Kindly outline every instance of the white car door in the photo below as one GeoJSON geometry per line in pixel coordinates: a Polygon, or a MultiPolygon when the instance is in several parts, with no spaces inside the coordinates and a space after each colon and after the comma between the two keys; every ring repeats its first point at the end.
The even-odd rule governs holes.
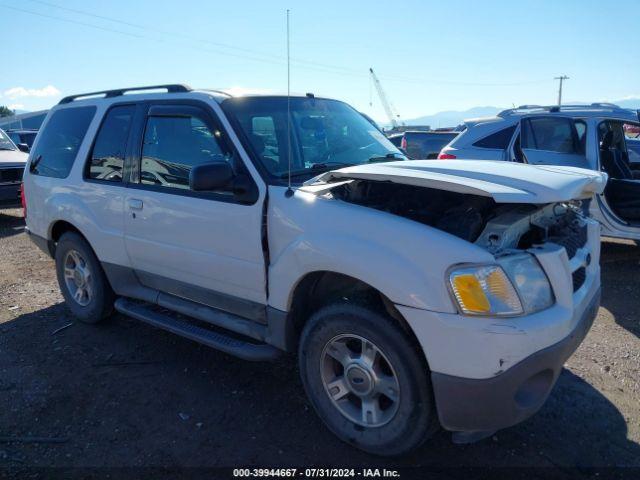
{"type": "Polygon", "coordinates": [[[581,167],[582,168],[590,168],[585,155],[585,132],[579,133],[576,125],[580,122],[572,118],[553,115],[529,115],[520,119],[519,134],[516,138],[512,149],[514,160],[525,163],[581,167]]]}
{"type": "Polygon", "coordinates": [[[247,317],[259,317],[266,301],[265,276],[265,261],[262,248],[262,214],[264,191],[251,176],[239,155],[229,140],[210,105],[186,103],[149,104],[138,135],[139,153],[136,157],[125,203],[125,242],[128,255],[139,279],[146,286],[247,317]],[[190,171],[194,166],[217,162],[229,162],[237,175],[228,187],[206,192],[191,190],[189,185],[190,171]]]}

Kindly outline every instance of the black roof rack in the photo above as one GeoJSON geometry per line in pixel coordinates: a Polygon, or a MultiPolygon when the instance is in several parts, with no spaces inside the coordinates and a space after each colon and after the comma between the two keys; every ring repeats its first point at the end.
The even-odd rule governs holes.
{"type": "Polygon", "coordinates": [[[167,84],[163,85],[160,85],[137,87],[118,89],[93,92],[68,96],[60,100],[59,104],[65,104],[70,103],[73,101],[87,97],[101,96],[104,98],[111,98],[124,95],[126,92],[131,92],[162,89],[169,93],[184,93],[192,90],[189,86],[182,84],[167,84]]]}

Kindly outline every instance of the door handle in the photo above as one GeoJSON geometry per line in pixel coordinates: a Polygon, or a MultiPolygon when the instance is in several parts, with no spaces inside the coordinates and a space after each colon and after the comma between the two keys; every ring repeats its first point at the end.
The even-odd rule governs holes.
{"type": "Polygon", "coordinates": [[[128,205],[131,210],[142,210],[143,206],[143,201],[139,199],[129,199],[128,201],[128,205]]]}

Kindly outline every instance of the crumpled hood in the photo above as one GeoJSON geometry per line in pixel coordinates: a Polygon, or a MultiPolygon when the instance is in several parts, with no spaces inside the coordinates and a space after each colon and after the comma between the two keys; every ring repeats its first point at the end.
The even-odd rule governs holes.
{"type": "Polygon", "coordinates": [[[0,168],[6,167],[23,166],[25,165],[28,158],[27,154],[18,150],[0,150],[0,168]]]}
{"type": "Polygon", "coordinates": [[[343,180],[356,179],[396,183],[491,197],[498,203],[517,203],[544,204],[586,198],[603,191],[607,180],[607,175],[596,171],[574,167],[543,165],[532,165],[501,161],[457,160],[415,160],[360,165],[327,172],[305,183],[306,185],[343,180]]]}

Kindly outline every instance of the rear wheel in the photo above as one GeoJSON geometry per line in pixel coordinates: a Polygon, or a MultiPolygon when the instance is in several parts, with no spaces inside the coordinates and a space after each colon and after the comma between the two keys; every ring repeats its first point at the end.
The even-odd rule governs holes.
{"type": "Polygon", "coordinates": [[[60,288],[69,309],[80,320],[86,323],[96,323],[104,319],[112,313],[115,296],[108,282],[100,264],[88,243],[78,234],[74,232],[67,232],[62,235],[57,243],[55,256],[57,277],[60,288]]]}
{"type": "Polygon", "coordinates": [[[299,349],[300,372],[305,389],[317,413],[325,423],[340,439],[368,452],[381,455],[398,455],[416,448],[436,430],[437,424],[428,369],[413,341],[393,320],[367,308],[350,304],[335,304],[323,308],[310,318],[303,332],[299,349]]]}

